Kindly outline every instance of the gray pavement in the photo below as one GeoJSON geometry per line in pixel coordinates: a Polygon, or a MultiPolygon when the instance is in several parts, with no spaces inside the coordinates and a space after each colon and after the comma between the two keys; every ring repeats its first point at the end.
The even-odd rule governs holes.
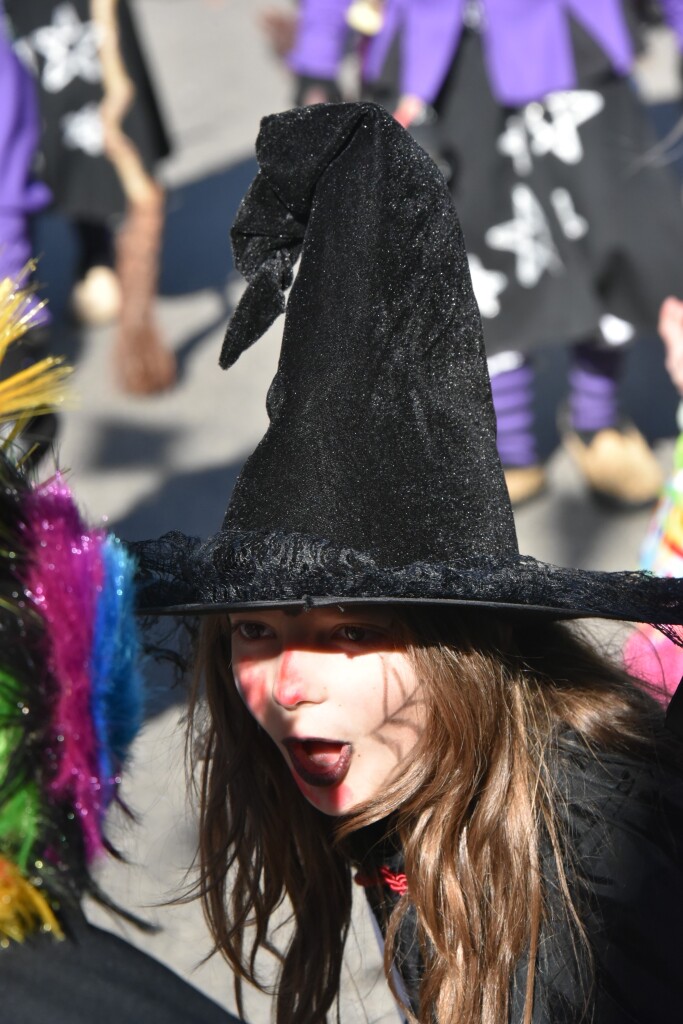
{"type": "MultiPolygon", "coordinates": [[[[65,413],[60,449],[60,463],[70,471],[85,514],[95,523],[105,518],[126,538],[155,535],[172,528],[205,535],[217,529],[238,467],[266,429],[264,397],[276,364],[281,328],[278,324],[225,375],[216,366],[224,326],[240,288],[230,260],[228,230],[235,209],[254,172],[253,145],[261,115],[289,106],[288,79],[268,53],[254,22],[259,6],[251,0],[133,0],[174,137],[175,151],[163,173],[170,192],[159,315],[168,339],[178,353],[182,375],[171,393],[146,399],[128,398],[116,389],[111,370],[112,333],[105,329],[78,334],[66,324],[58,333],[57,344],[75,359],[77,405],[65,413]]],[[[148,721],[135,749],[123,796],[141,819],[137,826],[116,818],[112,824],[114,838],[129,857],[128,865],[103,865],[100,882],[116,897],[161,925],[156,936],[143,936],[93,907],[91,916],[139,944],[228,1007],[233,1007],[230,971],[217,959],[200,965],[209,948],[206,928],[196,904],[168,905],[181,892],[193,857],[196,830],[183,767],[182,694],[153,668],[154,700],[148,721]]],[[[551,486],[546,497],[518,513],[521,550],[555,563],[603,569],[634,567],[648,514],[613,515],[591,502],[565,456],[554,451],[549,462],[551,486]]],[[[380,976],[379,958],[364,907],[359,901],[344,979],[341,1016],[345,1023],[396,1021],[395,1011],[380,976]]],[[[664,464],[669,459],[675,401],[663,372],[658,342],[641,343],[625,387],[631,410],[655,439],[664,464]]],[[[69,266],[69,238],[58,224],[47,225],[43,269],[57,312],[63,306],[69,266]]],[[[562,357],[551,357],[543,366],[540,414],[550,447],[556,442],[553,407],[562,392],[562,357]]],[[[270,1020],[270,998],[256,994],[247,996],[248,1019],[255,1024],[270,1020]]],[[[618,644],[619,636],[610,628],[605,637],[618,644]]]]}

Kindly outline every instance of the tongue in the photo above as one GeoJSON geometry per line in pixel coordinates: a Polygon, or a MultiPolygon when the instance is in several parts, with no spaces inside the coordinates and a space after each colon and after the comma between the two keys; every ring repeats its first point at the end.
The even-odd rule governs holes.
{"type": "Polygon", "coordinates": [[[320,741],[305,741],[303,744],[304,752],[313,764],[319,767],[333,767],[339,759],[344,745],[340,743],[336,743],[320,741]]]}

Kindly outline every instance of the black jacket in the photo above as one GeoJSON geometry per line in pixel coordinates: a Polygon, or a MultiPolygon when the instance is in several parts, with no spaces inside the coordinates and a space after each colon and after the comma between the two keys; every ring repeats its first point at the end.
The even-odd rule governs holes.
{"type": "Polygon", "coordinates": [[[39,935],[20,945],[13,943],[6,949],[0,949],[0,984],[1,1000],[0,1019],[8,1024],[139,1024],[240,1024],[236,1019],[160,963],[121,939],[88,923],[77,908],[61,917],[68,936],[61,942],[48,935],[39,935]]]}
{"type": "MultiPolygon", "coordinates": [[[[683,1021],[683,774],[616,754],[593,756],[579,741],[568,735],[561,740],[557,785],[566,802],[560,807],[560,816],[568,841],[567,877],[592,950],[593,967],[582,957],[577,958],[571,932],[561,916],[552,917],[555,865],[549,847],[543,857],[543,870],[551,911],[542,929],[534,995],[533,1024],[679,1024],[683,1021]]],[[[379,823],[356,834],[353,847],[362,863],[361,872],[366,879],[382,863],[396,873],[402,872],[402,856],[392,839],[381,838],[387,824],[379,823]]],[[[399,935],[400,972],[414,1009],[419,1005],[419,983],[422,967],[417,946],[414,915],[409,915],[399,935]]],[[[523,1018],[527,962],[522,959],[513,978],[509,1024],[519,1024],[523,1018]]],[[[399,897],[385,887],[365,889],[380,926],[399,897]]]]}

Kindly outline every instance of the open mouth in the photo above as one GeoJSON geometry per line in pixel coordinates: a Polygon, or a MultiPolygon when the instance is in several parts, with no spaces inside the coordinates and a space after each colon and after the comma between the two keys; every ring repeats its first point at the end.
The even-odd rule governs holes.
{"type": "Polygon", "coordinates": [[[323,739],[303,739],[291,737],[283,741],[288,753],[292,766],[302,780],[312,786],[325,787],[336,785],[343,781],[349,770],[353,745],[346,742],[323,739]]]}

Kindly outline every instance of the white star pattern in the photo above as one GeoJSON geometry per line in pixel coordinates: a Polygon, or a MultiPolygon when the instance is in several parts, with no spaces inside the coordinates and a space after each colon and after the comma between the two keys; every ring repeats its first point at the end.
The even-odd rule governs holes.
{"type": "Polygon", "coordinates": [[[532,158],[529,147],[529,140],[527,130],[522,116],[516,114],[507,118],[504,131],[497,140],[497,149],[502,155],[510,157],[513,162],[515,173],[521,176],[526,176],[531,173],[533,166],[532,158]]]}
{"type": "Polygon", "coordinates": [[[47,92],[58,93],[78,77],[91,84],[99,83],[102,77],[98,49],[98,34],[95,24],[91,21],[81,22],[76,9],[72,3],[60,3],[54,9],[51,23],[36,30],[31,34],[30,43],[36,53],[42,56],[45,61],[41,78],[42,84],[47,92]]]}
{"type": "Polygon", "coordinates": [[[550,93],[543,102],[534,102],[526,105],[522,111],[506,118],[504,131],[497,140],[497,150],[512,160],[516,175],[527,176],[532,172],[534,156],[541,157],[550,153],[563,162],[571,165],[579,163],[583,159],[584,152],[579,131],[580,126],[601,112],[604,107],[604,99],[600,93],[587,90],[573,90],[550,93]]]}
{"type": "Polygon", "coordinates": [[[572,196],[568,190],[563,188],[556,188],[550,192],[550,199],[554,209],[561,228],[567,238],[571,240],[578,240],[587,234],[589,227],[587,219],[577,213],[572,196]]]}
{"type": "Polygon", "coordinates": [[[500,313],[501,305],[499,301],[499,295],[506,289],[508,282],[507,275],[498,271],[486,269],[478,256],[468,253],[467,255],[474,294],[482,317],[492,319],[500,313]]]}
{"type": "Polygon", "coordinates": [[[600,93],[587,90],[572,90],[549,93],[543,103],[530,103],[524,109],[524,119],[531,138],[531,150],[535,156],[542,156],[551,153],[563,162],[571,165],[579,163],[583,159],[584,152],[578,128],[603,110],[604,106],[604,99],[600,93]]]}
{"type": "Polygon", "coordinates": [[[62,138],[65,147],[73,149],[80,149],[88,155],[94,157],[102,155],[104,151],[104,129],[99,105],[94,102],[90,102],[77,111],[68,113],[61,118],[62,138]]]}
{"type": "Polygon", "coordinates": [[[548,222],[539,201],[528,186],[520,183],[515,185],[511,191],[513,219],[490,228],[485,235],[486,242],[492,249],[514,253],[516,257],[516,274],[519,284],[523,287],[530,288],[536,285],[545,271],[552,273],[561,270],[563,265],[553,241],[548,222]]]}

